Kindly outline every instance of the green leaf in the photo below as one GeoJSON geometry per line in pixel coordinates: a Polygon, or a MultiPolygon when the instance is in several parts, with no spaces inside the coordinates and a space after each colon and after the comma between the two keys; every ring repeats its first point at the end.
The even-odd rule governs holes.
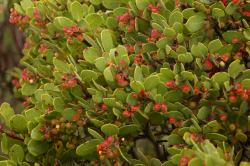
{"type": "Polygon", "coordinates": [[[172,90],[168,92],[167,92],[164,97],[165,101],[168,102],[173,102],[177,101],[181,99],[183,95],[183,92],[181,91],[176,91],[172,90]]]}
{"type": "Polygon", "coordinates": [[[167,139],[169,143],[169,144],[174,145],[178,145],[182,143],[186,143],[185,142],[180,136],[175,134],[172,134],[168,136],[167,139]]]}
{"type": "Polygon", "coordinates": [[[212,16],[215,18],[217,18],[225,16],[225,15],[224,11],[218,8],[214,8],[212,11],[212,16]]]}
{"type": "Polygon", "coordinates": [[[198,43],[197,45],[193,45],[191,49],[191,53],[195,56],[197,57],[204,58],[207,56],[208,51],[206,46],[202,43],[198,43]]]}
{"type": "Polygon", "coordinates": [[[117,29],[118,25],[118,23],[116,19],[114,18],[109,17],[109,19],[108,17],[106,21],[108,28],[109,28],[113,30],[117,29]]]}
{"type": "Polygon", "coordinates": [[[2,122],[8,127],[10,128],[10,120],[15,114],[14,110],[9,106],[11,105],[7,103],[3,103],[0,108],[0,114],[2,122]]]}
{"type": "Polygon", "coordinates": [[[119,129],[116,125],[110,124],[106,124],[101,127],[101,131],[107,136],[111,136],[115,135],[119,133],[119,129]]]}
{"type": "Polygon", "coordinates": [[[89,154],[90,154],[95,151],[96,151],[96,146],[102,143],[102,141],[98,139],[92,139],[92,140],[80,145],[80,146],[77,147],[76,151],[77,155],[82,156],[89,154]]]}
{"type": "Polygon", "coordinates": [[[98,69],[102,72],[108,67],[107,64],[109,61],[110,63],[110,59],[109,59],[105,57],[99,57],[101,58],[97,58],[95,61],[95,65],[97,68],[98,69]]]}
{"type": "Polygon", "coordinates": [[[53,103],[54,107],[57,112],[63,112],[65,108],[64,105],[64,103],[62,99],[58,97],[56,97],[55,99],[54,97],[53,103]]]}
{"type": "Polygon", "coordinates": [[[130,134],[134,132],[137,132],[139,129],[137,125],[125,125],[127,126],[120,127],[119,130],[119,135],[125,135],[130,134]]]}
{"type": "Polygon", "coordinates": [[[39,117],[45,113],[40,110],[38,110],[33,108],[31,109],[30,109],[26,111],[25,110],[25,115],[28,120],[34,123],[38,123],[38,121],[34,118],[39,117]]]}
{"type": "Polygon", "coordinates": [[[76,23],[75,23],[68,18],[64,17],[56,17],[54,20],[54,24],[59,30],[63,30],[64,27],[68,27],[69,29],[72,25],[76,25],[76,23]]]}
{"type": "Polygon", "coordinates": [[[224,72],[219,72],[221,73],[216,73],[213,77],[214,82],[216,82],[222,89],[224,86],[224,82],[230,81],[230,75],[228,73],[224,72]]]}
{"type": "Polygon", "coordinates": [[[214,130],[218,127],[218,124],[216,120],[209,122],[208,124],[204,125],[203,130],[204,133],[208,133],[214,130]]]}
{"type": "Polygon", "coordinates": [[[194,78],[193,74],[190,72],[186,71],[182,71],[181,73],[181,77],[185,80],[187,80],[192,81],[194,78]]]}
{"type": "Polygon", "coordinates": [[[28,80],[23,86],[22,89],[22,94],[26,96],[29,96],[33,94],[37,89],[38,84],[36,83],[31,84],[28,80]]]}
{"type": "Polygon", "coordinates": [[[90,128],[88,128],[88,132],[95,138],[100,139],[98,140],[104,141],[103,137],[94,130],[93,130],[90,128]]]}
{"type": "Polygon", "coordinates": [[[195,32],[201,29],[203,26],[205,22],[203,17],[197,15],[193,15],[195,16],[190,17],[187,22],[186,25],[189,31],[191,32],[195,32]]]}
{"type": "Polygon", "coordinates": [[[105,78],[107,82],[114,82],[115,80],[115,73],[112,72],[112,70],[113,72],[112,67],[107,67],[104,71],[103,73],[105,78]]]}
{"type": "Polygon", "coordinates": [[[151,3],[147,0],[142,0],[144,1],[140,0],[136,0],[136,6],[137,6],[139,10],[144,11],[147,7],[148,9],[148,5],[151,3]]]}
{"type": "Polygon", "coordinates": [[[31,137],[33,140],[40,141],[44,139],[44,133],[40,132],[39,129],[42,125],[43,124],[40,124],[32,130],[30,134],[31,134],[31,137]]]}
{"type": "Polygon", "coordinates": [[[102,45],[103,45],[105,51],[109,53],[109,52],[114,46],[113,47],[113,42],[111,34],[106,30],[103,30],[101,34],[102,45]]]}
{"type": "Polygon", "coordinates": [[[240,60],[236,60],[230,64],[228,68],[228,74],[229,74],[231,78],[235,79],[244,68],[244,64],[240,64],[240,60]]]}
{"type": "Polygon", "coordinates": [[[203,166],[203,160],[200,160],[202,159],[195,157],[197,158],[193,158],[188,162],[188,166],[194,166],[192,165],[199,166],[203,166]]]}
{"type": "Polygon", "coordinates": [[[160,81],[159,77],[155,75],[152,75],[150,76],[145,80],[143,84],[144,84],[144,86],[147,91],[151,90],[157,86],[158,85],[160,81]]]}
{"type": "Polygon", "coordinates": [[[32,1],[30,0],[22,0],[20,3],[22,7],[24,10],[25,12],[26,10],[26,9],[30,7],[30,8],[34,7],[34,5],[32,1]]]}
{"type": "Polygon", "coordinates": [[[119,2],[121,1],[117,0],[103,0],[103,4],[106,8],[110,9],[114,9],[119,7],[119,2]]]}
{"type": "Polygon", "coordinates": [[[22,134],[25,134],[28,130],[26,126],[27,125],[27,121],[25,117],[22,115],[14,115],[10,120],[10,127],[14,130],[22,134]]]}
{"type": "Polygon", "coordinates": [[[211,109],[211,108],[204,106],[200,109],[199,108],[199,112],[197,116],[198,119],[202,120],[206,118],[207,118],[208,115],[211,109]]]}
{"type": "Polygon", "coordinates": [[[233,44],[232,41],[233,38],[237,37],[238,39],[238,41],[245,40],[245,38],[243,34],[233,30],[230,30],[226,31],[226,32],[222,34],[224,40],[228,43],[233,44]]]}
{"type": "Polygon", "coordinates": [[[24,152],[21,146],[16,144],[15,145],[11,147],[9,155],[12,161],[13,160],[15,162],[20,164],[23,160],[24,158],[24,152]]]}
{"type": "Polygon", "coordinates": [[[84,9],[82,5],[77,1],[74,1],[71,5],[72,14],[74,18],[78,21],[82,20],[80,19],[83,18],[84,13],[84,9]]]}
{"type": "Polygon", "coordinates": [[[76,115],[76,111],[75,110],[71,108],[69,108],[65,109],[62,113],[62,116],[67,120],[69,121],[73,121],[73,117],[76,115]]]}
{"type": "Polygon", "coordinates": [[[90,0],[91,3],[95,5],[99,5],[102,1],[103,0],[90,0]]]}
{"type": "Polygon", "coordinates": [[[143,89],[145,90],[145,89],[142,83],[138,81],[134,81],[130,83],[130,87],[137,93],[140,93],[142,88],[143,89]]]}
{"type": "Polygon", "coordinates": [[[215,51],[219,49],[222,45],[221,41],[218,39],[211,41],[208,46],[208,48],[209,52],[213,54],[214,52],[215,54],[215,51]]]}
{"type": "Polygon", "coordinates": [[[84,18],[86,19],[86,20],[89,24],[91,28],[97,28],[102,25],[102,21],[103,21],[101,16],[99,14],[93,13],[91,14],[90,14],[84,18]]]}
{"type": "Polygon", "coordinates": [[[163,120],[163,116],[158,112],[153,112],[149,114],[149,120],[151,124],[151,125],[156,126],[160,125],[161,124],[163,120]]]}
{"type": "Polygon", "coordinates": [[[207,135],[207,139],[208,138],[221,141],[226,141],[227,139],[227,137],[223,135],[216,133],[208,133],[207,135]]]}
{"type": "Polygon", "coordinates": [[[136,66],[134,74],[134,78],[136,82],[137,81],[142,82],[143,76],[141,68],[138,66],[136,66]]]}
{"type": "Polygon", "coordinates": [[[69,73],[70,72],[70,68],[68,64],[63,62],[60,60],[56,58],[53,59],[53,64],[54,64],[58,72],[59,71],[69,73]]]}
{"type": "Polygon", "coordinates": [[[80,74],[81,77],[83,81],[89,82],[93,80],[91,79],[95,80],[99,77],[98,76],[94,71],[90,70],[83,70],[80,74]]]}
{"type": "Polygon", "coordinates": [[[177,12],[172,13],[169,18],[169,26],[173,26],[176,22],[183,23],[183,17],[182,13],[178,12],[180,11],[175,11],[177,12]]]}
{"type": "Polygon", "coordinates": [[[27,146],[29,152],[34,156],[38,156],[46,152],[47,152],[48,148],[49,150],[50,144],[46,141],[42,141],[44,142],[38,141],[31,139],[28,144],[28,148],[27,146]]]}
{"type": "Polygon", "coordinates": [[[248,137],[243,133],[238,133],[234,136],[236,136],[236,139],[237,137],[239,141],[242,142],[246,142],[248,137]]]}

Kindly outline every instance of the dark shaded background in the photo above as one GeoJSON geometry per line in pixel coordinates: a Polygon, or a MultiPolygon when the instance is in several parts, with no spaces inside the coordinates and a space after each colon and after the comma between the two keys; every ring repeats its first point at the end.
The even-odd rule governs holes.
{"type": "Polygon", "coordinates": [[[13,71],[14,72],[14,67],[23,68],[19,63],[20,59],[23,57],[22,50],[26,36],[25,33],[20,32],[18,27],[17,26],[10,23],[9,24],[9,19],[10,9],[14,6],[13,4],[18,2],[21,0],[0,0],[0,105],[4,102],[8,102],[13,107],[16,112],[16,113],[20,113],[24,108],[21,103],[25,100],[22,98],[17,98],[14,96],[13,89],[14,87],[11,82],[14,77],[12,75],[13,71]]]}

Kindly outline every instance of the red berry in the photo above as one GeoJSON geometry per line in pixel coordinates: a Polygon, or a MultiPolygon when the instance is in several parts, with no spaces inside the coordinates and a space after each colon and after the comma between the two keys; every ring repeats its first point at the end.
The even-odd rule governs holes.
{"type": "Polygon", "coordinates": [[[174,117],[170,117],[172,118],[169,118],[169,122],[171,123],[175,123],[176,119],[174,117]]]}
{"type": "Polygon", "coordinates": [[[102,105],[102,109],[105,110],[108,108],[107,105],[103,104],[102,105]]]}
{"type": "Polygon", "coordinates": [[[149,4],[148,7],[151,11],[154,7],[154,4],[149,4]]]}
{"type": "Polygon", "coordinates": [[[235,43],[233,44],[238,43],[238,38],[236,37],[232,39],[232,43],[235,43]]]}
{"type": "Polygon", "coordinates": [[[124,82],[124,80],[123,79],[119,79],[118,82],[119,85],[123,86],[124,82]]]}
{"type": "Polygon", "coordinates": [[[109,144],[110,143],[114,141],[114,137],[113,136],[109,136],[107,140],[108,140],[109,144]]]}
{"type": "Polygon", "coordinates": [[[45,132],[44,136],[47,140],[48,139],[50,138],[50,134],[46,133],[45,132]]]}
{"type": "Polygon", "coordinates": [[[151,37],[153,38],[157,38],[158,36],[158,32],[152,32],[151,37]]]}
{"type": "Polygon", "coordinates": [[[244,14],[247,16],[250,16],[250,11],[248,10],[246,11],[245,12],[244,14]]]}
{"type": "Polygon", "coordinates": [[[118,80],[122,78],[120,74],[116,74],[115,77],[116,80],[118,80]]]}
{"type": "Polygon", "coordinates": [[[113,151],[114,155],[115,156],[119,156],[119,151],[117,149],[113,151]]]}
{"type": "Polygon", "coordinates": [[[97,151],[102,151],[103,150],[103,146],[101,145],[97,145],[97,151]]]}
{"type": "Polygon", "coordinates": [[[26,82],[29,78],[25,75],[23,75],[21,76],[23,81],[26,82]]]}
{"type": "Polygon", "coordinates": [[[189,92],[190,88],[189,85],[185,85],[182,87],[182,91],[186,93],[189,92]]]}
{"type": "Polygon", "coordinates": [[[71,79],[68,81],[68,85],[71,87],[74,87],[76,84],[76,80],[75,79],[71,79]]]}
{"type": "Polygon", "coordinates": [[[69,29],[67,27],[63,27],[63,31],[66,33],[69,29]]]}
{"type": "Polygon", "coordinates": [[[141,95],[145,95],[145,90],[143,89],[141,89],[141,95]]]}
{"type": "Polygon", "coordinates": [[[123,22],[125,21],[125,17],[124,16],[120,16],[120,21],[123,22]]]}
{"type": "Polygon", "coordinates": [[[39,130],[40,132],[44,132],[44,128],[40,127],[39,130]]]}
{"type": "Polygon", "coordinates": [[[228,62],[228,56],[225,54],[221,56],[221,59],[226,62],[227,60],[228,62]]]}
{"type": "Polygon", "coordinates": [[[237,100],[238,99],[234,96],[230,96],[229,99],[230,102],[236,102],[237,100]]]}
{"type": "Polygon", "coordinates": [[[124,111],[123,112],[123,116],[125,117],[129,117],[130,116],[130,112],[126,110],[124,111]]]}
{"type": "Polygon", "coordinates": [[[237,52],[236,55],[238,57],[242,57],[242,53],[241,52],[237,52]]]}
{"type": "Polygon", "coordinates": [[[235,5],[236,5],[241,1],[239,0],[234,0],[231,2],[235,5]]]}
{"type": "Polygon", "coordinates": [[[128,46],[130,47],[130,52],[134,52],[135,50],[135,46],[133,45],[128,46]]]}
{"type": "Polygon", "coordinates": [[[234,131],[236,127],[235,124],[230,124],[229,127],[230,130],[233,131],[234,131]]]}
{"type": "Polygon", "coordinates": [[[195,135],[197,134],[191,133],[189,137],[191,139],[195,141],[196,141],[198,137],[195,135]]]}
{"type": "Polygon", "coordinates": [[[130,17],[130,13],[129,12],[125,12],[127,13],[123,13],[125,14],[123,15],[125,18],[129,18],[130,17]]]}
{"type": "Polygon", "coordinates": [[[173,81],[167,81],[166,84],[167,87],[170,88],[174,85],[175,82],[173,81]]]}
{"type": "Polygon", "coordinates": [[[35,17],[33,17],[37,20],[40,19],[40,15],[35,15],[35,17]]]}
{"type": "Polygon", "coordinates": [[[67,89],[68,85],[67,83],[62,83],[62,89],[67,89]]]}
{"type": "Polygon", "coordinates": [[[229,93],[231,96],[236,94],[232,91],[229,92],[229,93]]]}
{"type": "Polygon", "coordinates": [[[220,120],[224,121],[227,117],[227,115],[221,115],[220,118],[220,120]]]}
{"type": "Polygon", "coordinates": [[[195,87],[194,89],[194,93],[195,95],[199,94],[200,90],[198,87],[195,87]]]}
{"type": "Polygon", "coordinates": [[[110,141],[106,140],[102,142],[102,146],[104,147],[108,147],[109,146],[109,142],[110,141]]]}
{"type": "Polygon", "coordinates": [[[73,117],[73,121],[78,121],[80,117],[77,115],[73,117]]]}
{"type": "Polygon", "coordinates": [[[58,130],[55,128],[53,128],[52,131],[53,134],[58,134],[58,130]]]}
{"type": "Polygon", "coordinates": [[[130,32],[134,30],[133,26],[129,26],[128,29],[129,33],[130,32]]]}
{"type": "Polygon", "coordinates": [[[237,83],[235,86],[236,89],[240,89],[242,86],[242,84],[241,83],[237,83]]]}
{"type": "Polygon", "coordinates": [[[189,157],[187,156],[183,156],[181,159],[181,163],[183,164],[187,164],[189,160],[189,157]]]}
{"type": "Polygon", "coordinates": [[[107,159],[108,158],[112,158],[114,156],[113,152],[109,152],[107,153],[106,154],[107,159]]]}
{"type": "Polygon", "coordinates": [[[25,101],[21,104],[25,107],[28,106],[28,102],[25,101]]]}
{"type": "Polygon", "coordinates": [[[39,13],[39,11],[37,10],[35,10],[31,13],[34,15],[40,14],[39,13]]]}
{"type": "Polygon", "coordinates": [[[118,21],[120,21],[120,17],[122,16],[117,16],[116,19],[118,21]]]}
{"type": "Polygon", "coordinates": [[[121,66],[125,66],[126,65],[126,61],[122,60],[121,59],[120,64],[121,66]]]}
{"type": "Polygon", "coordinates": [[[134,61],[139,61],[139,56],[135,56],[134,59],[134,61]]]}
{"type": "Polygon", "coordinates": [[[131,107],[132,111],[136,111],[139,110],[140,107],[138,106],[133,106],[131,107]]]}
{"type": "Polygon", "coordinates": [[[206,62],[205,63],[209,71],[210,70],[212,69],[212,64],[210,60],[206,60],[206,62]]]}
{"type": "Polygon", "coordinates": [[[60,78],[64,81],[66,81],[67,80],[67,76],[65,75],[64,75],[60,78]]]}
{"type": "Polygon", "coordinates": [[[152,12],[154,13],[158,13],[158,8],[152,8],[152,12]]]}
{"type": "Polygon", "coordinates": [[[77,36],[77,40],[80,42],[83,41],[84,37],[81,33],[80,35],[77,36]]]}
{"type": "Polygon", "coordinates": [[[224,156],[226,160],[230,160],[230,158],[231,158],[229,153],[224,153],[224,156]]]}
{"type": "Polygon", "coordinates": [[[135,19],[131,19],[130,22],[131,27],[132,26],[135,25],[135,19]]]}
{"type": "Polygon", "coordinates": [[[243,94],[241,97],[242,100],[248,100],[248,94],[243,94]]]}
{"type": "Polygon", "coordinates": [[[161,109],[164,110],[168,109],[167,108],[167,105],[164,103],[161,104],[161,109]]]}
{"type": "Polygon", "coordinates": [[[246,91],[247,94],[250,95],[250,89],[249,87],[246,91]]]}
{"type": "Polygon", "coordinates": [[[139,96],[136,94],[131,95],[135,98],[137,98],[139,96]]]}
{"type": "Polygon", "coordinates": [[[237,95],[243,95],[245,93],[245,89],[243,88],[239,88],[241,89],[237,89],[236,92],[237,95]]]}
{"type": "Polygon", "coordinates": [[[67,42],[71,44],[72,42],[73,44],[74,39],[72,38],[68,38],[67,42]]]}
{"type": "Polygon", "coordinates": [[[156,111],[160,110],[161,107],[160,104],[156,103],[155,105],[154,103],[153,110],[156,111]]]}
{"type": "Polygon", "coordinates": [[[79,29],[78,26],[74,26],[72,30],[74,31],[72,32],[78,32],[79,29]]]}
{"type": "Polygon", "coordinates": [[[178,0],[176,0],[175,3],[176,8],[179,8],[181,6],[181,2],[178,0]]]}
{"type": "Polygon", "coordinates": [[[190,102],[189,105],[190,108],[195,108],[196,107],[196,103],[194,102],[190,102]]]}
{"type": "Polygon", "coordinates": [[[210,9],[208,8],[206,8],[206,10],[207,12],[205,13],[209,14],[210,13],[210,9]]]}

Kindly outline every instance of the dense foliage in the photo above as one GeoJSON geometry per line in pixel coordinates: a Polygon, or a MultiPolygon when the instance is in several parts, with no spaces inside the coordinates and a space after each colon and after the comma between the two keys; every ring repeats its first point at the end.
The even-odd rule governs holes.
{"type": "Polygon", "coordinates": [[[14,93],[25,95],[27,100],[22,104],[27,108],[21,113],[16,115],[8,103],[1,104],[0,114],[2,121],[11,131],[5,131],[1,128],[1,145],[3,153],[9,154],[10,158],[0,157],[0,165],[26,166],[31,165],[90,165],[181,166],[230,166],[235,165],[248,166],[250,126],[249,106],[250,84],[249,56],[250,50],[250,30],[249,26],[250,2],[235,0],[231,1],[189,0],[85,0],[23,0],[11,11],[10,22],[19,26],[20,31],[27,31],[29,35],[23,50],[24,56],[20,63],[26,67],[26,70],[15,69],[13,84],[15,88],[14,93]],[[157,157],[150,160],[136,147],[136,142],[144,137],[156,144],[157,157]]]}

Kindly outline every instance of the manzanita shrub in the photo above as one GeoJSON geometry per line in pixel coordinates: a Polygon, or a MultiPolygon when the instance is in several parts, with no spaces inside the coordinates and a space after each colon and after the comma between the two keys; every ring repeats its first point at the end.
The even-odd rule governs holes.
{"type": "Polygon", "coordinates": [[[10,22],[19,26],[21,31],[25,31],[29,34],[23,52],[24,56],[20,63],[27,67],[23,70],[15,69],[13,84],[15,93],[27,97],[23,103],[25,110],[17,116],[7,102],[1,105],[0,113],[3,124],[10,128],[10,132],[1,129],[1,147],[3,153],[8,154],[10,158],[0,157],[0,166],[53,165],[58,166],[85,165],[98,165],[173,166],[231,166],[236,165],[245,166],[249,165],[250,125],[249,107],[250,83],[249,57],[250,49],[250,2],[241,0],[198,0],[74,0],[22,0],[11,12],[10,22]],[[150,160],[137,147],[135,143],[144,137],[156,145],[157,157],[150,160]]]}

